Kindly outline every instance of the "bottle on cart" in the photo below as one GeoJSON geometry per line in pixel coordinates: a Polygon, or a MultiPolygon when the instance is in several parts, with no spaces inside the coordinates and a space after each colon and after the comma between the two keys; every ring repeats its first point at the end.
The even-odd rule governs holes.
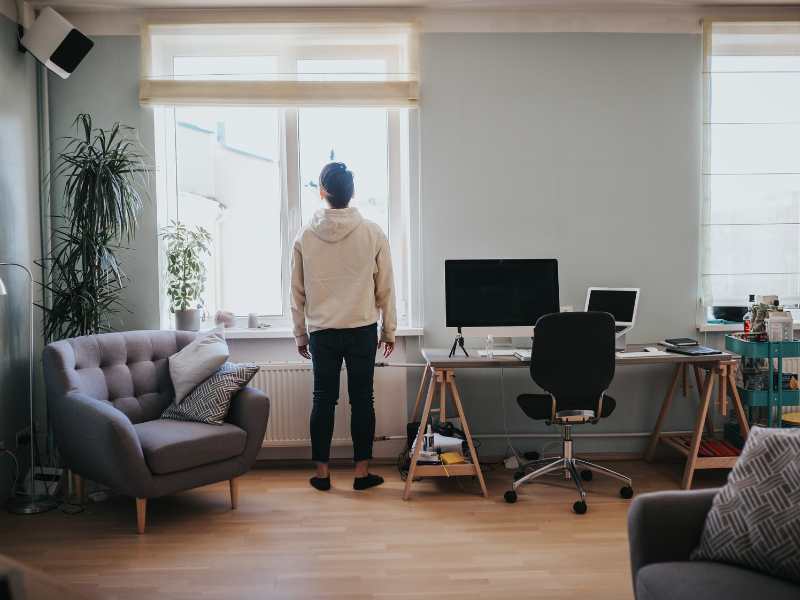
{"type": "Polygon", "coordinates": [[[772,342],[793,341],[793,319],[791,314],[780,306],[777,300],[775,300],[772,308],[768,314],[766,330],[767,329],[768,340],[772,342]]]}
{"type": "Polygon", "coordinates": [[[743,318],[744,328],[744,333],[747,334],[751,333],[752,328],[753,310],[753,306],[755,302],[755,295],[750,293],[749,298],[748,309],[743,318]]]}
{"type": "Polygon", "coordinates": [[[756,298],[756,294],[750,294],[750,300],[748,304],[747,311],[742,319],[744,322],[744,332],[749,334],[753,327],[753,304],[755,304],[756,298]]]}

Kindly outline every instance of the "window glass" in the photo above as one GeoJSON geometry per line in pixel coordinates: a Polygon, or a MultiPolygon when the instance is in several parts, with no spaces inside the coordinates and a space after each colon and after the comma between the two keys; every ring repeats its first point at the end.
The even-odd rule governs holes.
{"type": "Polygon", "coordinates": [[[388,192],[389,188],[387,114],[386,109],[358,108],[305,108],[299,110],[299,150],[302,222],[309,223],[315,211],[324,206],[319,194],[318,177],[323,166],[332,161],[344,162],[354,174],[355,184],[355,194],[351,206],[357,207],[364,217],[380,225],[388,235],[389,221],[388,192]]]}
{"type": "Polygon", "coordinates": [[[190,226],[202,226],[211,233],[213,241],[211,256],[206,258],[208,278],[205,300],[210,314],[222,308],[241,315],[253,312],[266,315],[282,315],[281,171],[279,149],[280,124],[278,110],[258,107],[190,108],[175,108],[176,134],[176,161],[178,196],[178,219],[190,226]]]}

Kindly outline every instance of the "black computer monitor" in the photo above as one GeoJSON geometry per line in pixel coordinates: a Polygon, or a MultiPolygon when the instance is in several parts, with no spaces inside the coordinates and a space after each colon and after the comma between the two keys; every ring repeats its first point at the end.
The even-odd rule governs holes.
{"type": "Polygon", "coordinates": [[[448,327],[516,327],[533,326],[542,315],[559,312],[558,263],[556,259],[492,259],[488,260],[445,260],[446,323],[448,327]]]}

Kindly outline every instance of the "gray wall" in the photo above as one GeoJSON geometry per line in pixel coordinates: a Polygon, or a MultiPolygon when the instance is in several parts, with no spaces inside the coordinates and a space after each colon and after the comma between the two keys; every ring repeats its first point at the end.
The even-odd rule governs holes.
{"type": "MultiPolygon", "coordinates": [[[[90,113],[96,127],[107,128],[116,122],[136,128],[147,152],[152,156],[154,152],[152,111],[140,107],[138,100],[138,87],[140,67],[139,56],[139,38],[134,36],[92,36],[96,45],[72,76],[65,81],[52,74],[49,79],[51,148],[53,160],[64,144],[63,136],[74,135],[73,121],[80,112],[90,113]]],[[[118,330],[159,328],[156,221],[154,184],[150,186],[150,200],[142,214],[137,235],[128,252],[121,252],[122,266],[130,280],[123,296],[123,302],[131,312],[121,313],[115,325],[118,330]]],[[[59,195],[56,189],[56,202],[59,195]]]]}
{"type": "MultiPolygon", "coordinates": [[[[0,122],[0,261],[22,263],[33,269],[33,259],[40,255],[36,69],[33,57],[17,52],[16,24],[0,14],[0,122]]],[[[22,270],[16,268],[0,267],[0,275],[8,287],[8,295],[0,298],[0,438],[10,450],[14,450],[15,434],[27,426],[28,396],[28,281],[22,270]]],[[[10,492],[13,470],[9,457],[0,455],[0,506],[4,503],[10,492]]],[[[22,469],[28,464],[24,456],[20,456],[22,469]]],[[[37,357],[41,346],[37,343],[37,357]]]]}
{"type": "MultiPolygon", "coordinates": [[[[639,322],[632,336],[634,341],[654,341],[668,335],[694,335],[700,183],[701,119],[701,43],[698,35],[620,34],[425,34],[421,46],[423,75],[421,122],[423,281],[426,346],[442,346],[451,343],[444,325],[443,260],[458,257],[558,257],[563,303],[582,307],[587,285],[636,286],[643,288],[639,322]]],[[[96,48],[68,82],[51,79],[50,106],[52,139],[65,134],[78,111],[90,111],[100,125],[116,120],[138,127],[147,149],[153,149],[151,112],[138,106],[139,44],[136,37],[96,37],[96,48]]],[[[651,428],[668,374],[661,369],[634,369],[619,373],[612,389],[621,406],[612,419],[589,430],[593,432],[641,432],[651,428]]],[[[128,270],[135,281],[127,296],[134,313],[128,321],[130,327],[158,326],[155,205],[147,209],[128,270]]],[[[459,373],[474,432],[499,434],[504,431],[498,373],[459,373]]],[[[518,370],[504,373],[508,429],[513,432],[545,431],[524,418],[513,401],[517,393],[534,388],[525,372],[518,370]]],[[[642,447],[642,439],[581,442],[586,449],[627,451],[642,447]]],[[[689,428],[693,418],[686,406],[669,420],[668,428],[689,428]]],[[[503,452],[504,440],[483,440],[486,454],[503,452]]],[[[541,440],[519,442],[521,448],[541,446],[541,440]]],[[[409,373],[410,390],[415,391],[417,372],[409,373]]]]}
{"type": "MultiPolygon", "coordinates": [[[[554,257],[559,259],[561,304],[582,308],[588,285],[642,287],[638,324],[632,333],[632,341],[655,341],[670,335],[693,335],[697,290],[701,131],[701,41],[698,35],[616,34],[432,34],[423,36],[421,89],[423,290],[427,346],[447,346],[453,337],[445,329],[443,273],[446,258],[523,257],[554,257]]],[[[667,373],[639,368],[617,373],[611,392],[621,404],[616,415],[590,431],[647,431],[653,424],[667,373]]],[[[460,375],[474,432],[498,433],[504,430],[497,373],[464,373],[460,375]]],[[[509,429],[515,433],[545,429],[524,418],[514,399],[518,393],[534,387],[523,370],[505,370],[505,391],[509,429]]],[[[638,443],[582,443],[595,449],[624,450],[642,446],[638,443]]],[[[692,417],[684,410],[667,427],[688,428],[692,417]]],[[[486,443],[501,452],[505,442],[486,443]]]]}

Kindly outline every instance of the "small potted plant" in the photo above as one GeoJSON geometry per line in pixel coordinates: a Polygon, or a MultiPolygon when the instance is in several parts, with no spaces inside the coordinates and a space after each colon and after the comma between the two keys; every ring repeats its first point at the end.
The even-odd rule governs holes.
{"type": "Polygon", "coordinates": [[[167,292],[170,302],[170,311],[175,313],[176,330],[195,331],[200,329],[202,298],[206,282],[206,267],[200,258],[209,253],[212,241],[210,233],[202,227],[191,229],[179,221],[173,221],[161,229],[161,236],[166,244],[167,268],[167,292]]]}

